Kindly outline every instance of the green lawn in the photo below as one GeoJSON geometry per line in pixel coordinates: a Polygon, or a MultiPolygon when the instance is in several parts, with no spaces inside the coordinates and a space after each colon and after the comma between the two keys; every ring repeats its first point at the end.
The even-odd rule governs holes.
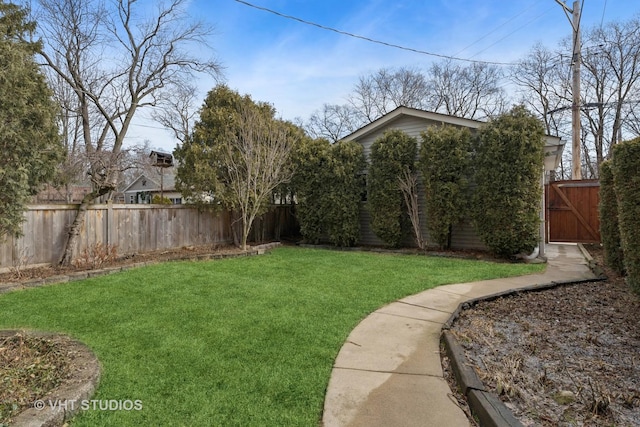
{"type": "Polygon", "coordinates": [[[458,260],[414,255],[395,255],[360,252],[343,252],[283,247],[263,256],[201,262],[172,262],[82,281],[14,292],[0,296],[0,328],[28,328],[69,333],[91,347],[102,363],[103,375],[95,400],[141,400],[144,408],[139,411],[85,411],[73,421],[73,425],[138,426],[146,425],[223,426],[317,426],[320,420],[324,396],[334,358],[351,330],[372,311],[392,301],[443,284],[541,272],[542,266],[458,260]]]}

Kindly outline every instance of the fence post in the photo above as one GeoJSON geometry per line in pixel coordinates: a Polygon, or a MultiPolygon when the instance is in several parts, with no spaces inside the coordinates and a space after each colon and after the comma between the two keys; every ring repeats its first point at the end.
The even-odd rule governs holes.
{"type": "Polygon", "coordinates": [[[113,226],[113,201],[107,201],[107,206],[106,225],[107,233],[106,240],[107,238],[106,246],[108,247],[114,243],[116,239],[113,235],[114,229],[115,231],[115,226],[113,226]]]}

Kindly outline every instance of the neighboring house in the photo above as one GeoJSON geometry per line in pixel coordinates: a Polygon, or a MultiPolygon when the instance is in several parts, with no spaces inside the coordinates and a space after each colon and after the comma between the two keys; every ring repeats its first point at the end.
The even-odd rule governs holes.
{"type": "MultiPolygon", "coordinates": [[[[469,128],[473,134],[485,123],[479,121],[451,116],[405,107],[400,107],[387,114],[342,139],[355,141],[363,145],[365,155],[368,161],[372,143],[387,130],[398,129],[421,142],[421,133],[432,126],[450,125],[461,128],[469,128]]],[[[458,249],[485,249],[485,247],[475,232],[469,220],[456,225],[452,228],[452,247],[458,249]]],[[[545,171],[544,178],[541,172],[541,185],[543,185],[545,177],[559,165],[564,145],[560,137],[547,136],[545,147],[545,171]]],[[[373,232],[370,225],[370,217],[365,201],[360,212],[361,237],[359,243],[363,245],[382,245],[383,243],[373,232]]],[[[424,195],[421,199],[421,224],[426,236],[426,221],[424,217],[424,195]]],[[[544,236],[544,221],[541,225],[541,236],[544,236]]],[[[541,200],[541,211],[543,216],[544,200],[541,200]]],[[[540,247],[542,254],[545,248],[540,247]]],[[[541,242],[546,241],[542,237],[541,242]]]]}
{"type": "Polygon", "coordinates": [[[181,194],[175,190],[175,175],[171,169],[162,168],[158,174],[151,177],[147,174],[143,174],[139,176],[123,190],[124,198],[124,203],[143,204],[150,204],[155,196],[162,196],[169,199],[174,204],[183,204],[183,198],[181,194]]]}

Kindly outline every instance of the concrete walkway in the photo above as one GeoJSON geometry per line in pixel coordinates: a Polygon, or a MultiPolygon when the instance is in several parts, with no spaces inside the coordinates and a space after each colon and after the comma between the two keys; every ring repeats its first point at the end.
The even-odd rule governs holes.
{"type": "Polygon", "coordinates": [[[336,358],[325,398],[323,420],[324,427],[363,426],[407,427],[414,426],[456,427],[469,425],[467,418],[450,395],[451,391],[443,376],[439,348],[441,328],[461,303],[471,299],[529,286],[595,278],[578,246],[569,244],[552,244],[547,246],[548,264],[545,273],[518,277],[442,286],[400,300],[381,308],[364,319],[351,333],[336,358]]]}

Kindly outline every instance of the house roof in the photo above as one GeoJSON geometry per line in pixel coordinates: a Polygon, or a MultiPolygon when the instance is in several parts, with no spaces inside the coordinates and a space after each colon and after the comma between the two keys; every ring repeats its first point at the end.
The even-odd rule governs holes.
{"type": "Polygon", "coordinates": [[[359,129],[343,138],[345,140],[357,140],[386,126],[402,116],[411,116],[445,124],[467,127],[467,128],[478,129],[484,122],[471,119],[462,118],[423,110],[401,106],[359,129]]]}
{"type": "MultiPolygon", "coordinates": [[[[472,119],[457,117],[429,111],[401,106],[359,129],[343,138],[345,140],[352,140],[357,141],[367,136],[384,128],[389,127],[399,118],[408,116],[427,120],[433,122],[475,129],[479,129],[485,122],[472,119]]],[[[545,135],[545,170],[553,170],[559,165],[565,143],[560,137],[545,135]]]]}
{"type": "MultiPolygon", "coordinates": [[[[142,180],[146,180],[149,184],[145,186],[145,191],[160,191],[161,183],[161,177],[159,176],[150,177],[149,175],[143,173],[131,182],[122,192],[125,193],[131,191],[141,191],[136,189],[133,189],[137,184],[142,182],[142,180]]],[[[164,191],[175,191],[175,175],[173,171],[167,169],[163,169],[162,182],[162,186],[164,191]]]]}

